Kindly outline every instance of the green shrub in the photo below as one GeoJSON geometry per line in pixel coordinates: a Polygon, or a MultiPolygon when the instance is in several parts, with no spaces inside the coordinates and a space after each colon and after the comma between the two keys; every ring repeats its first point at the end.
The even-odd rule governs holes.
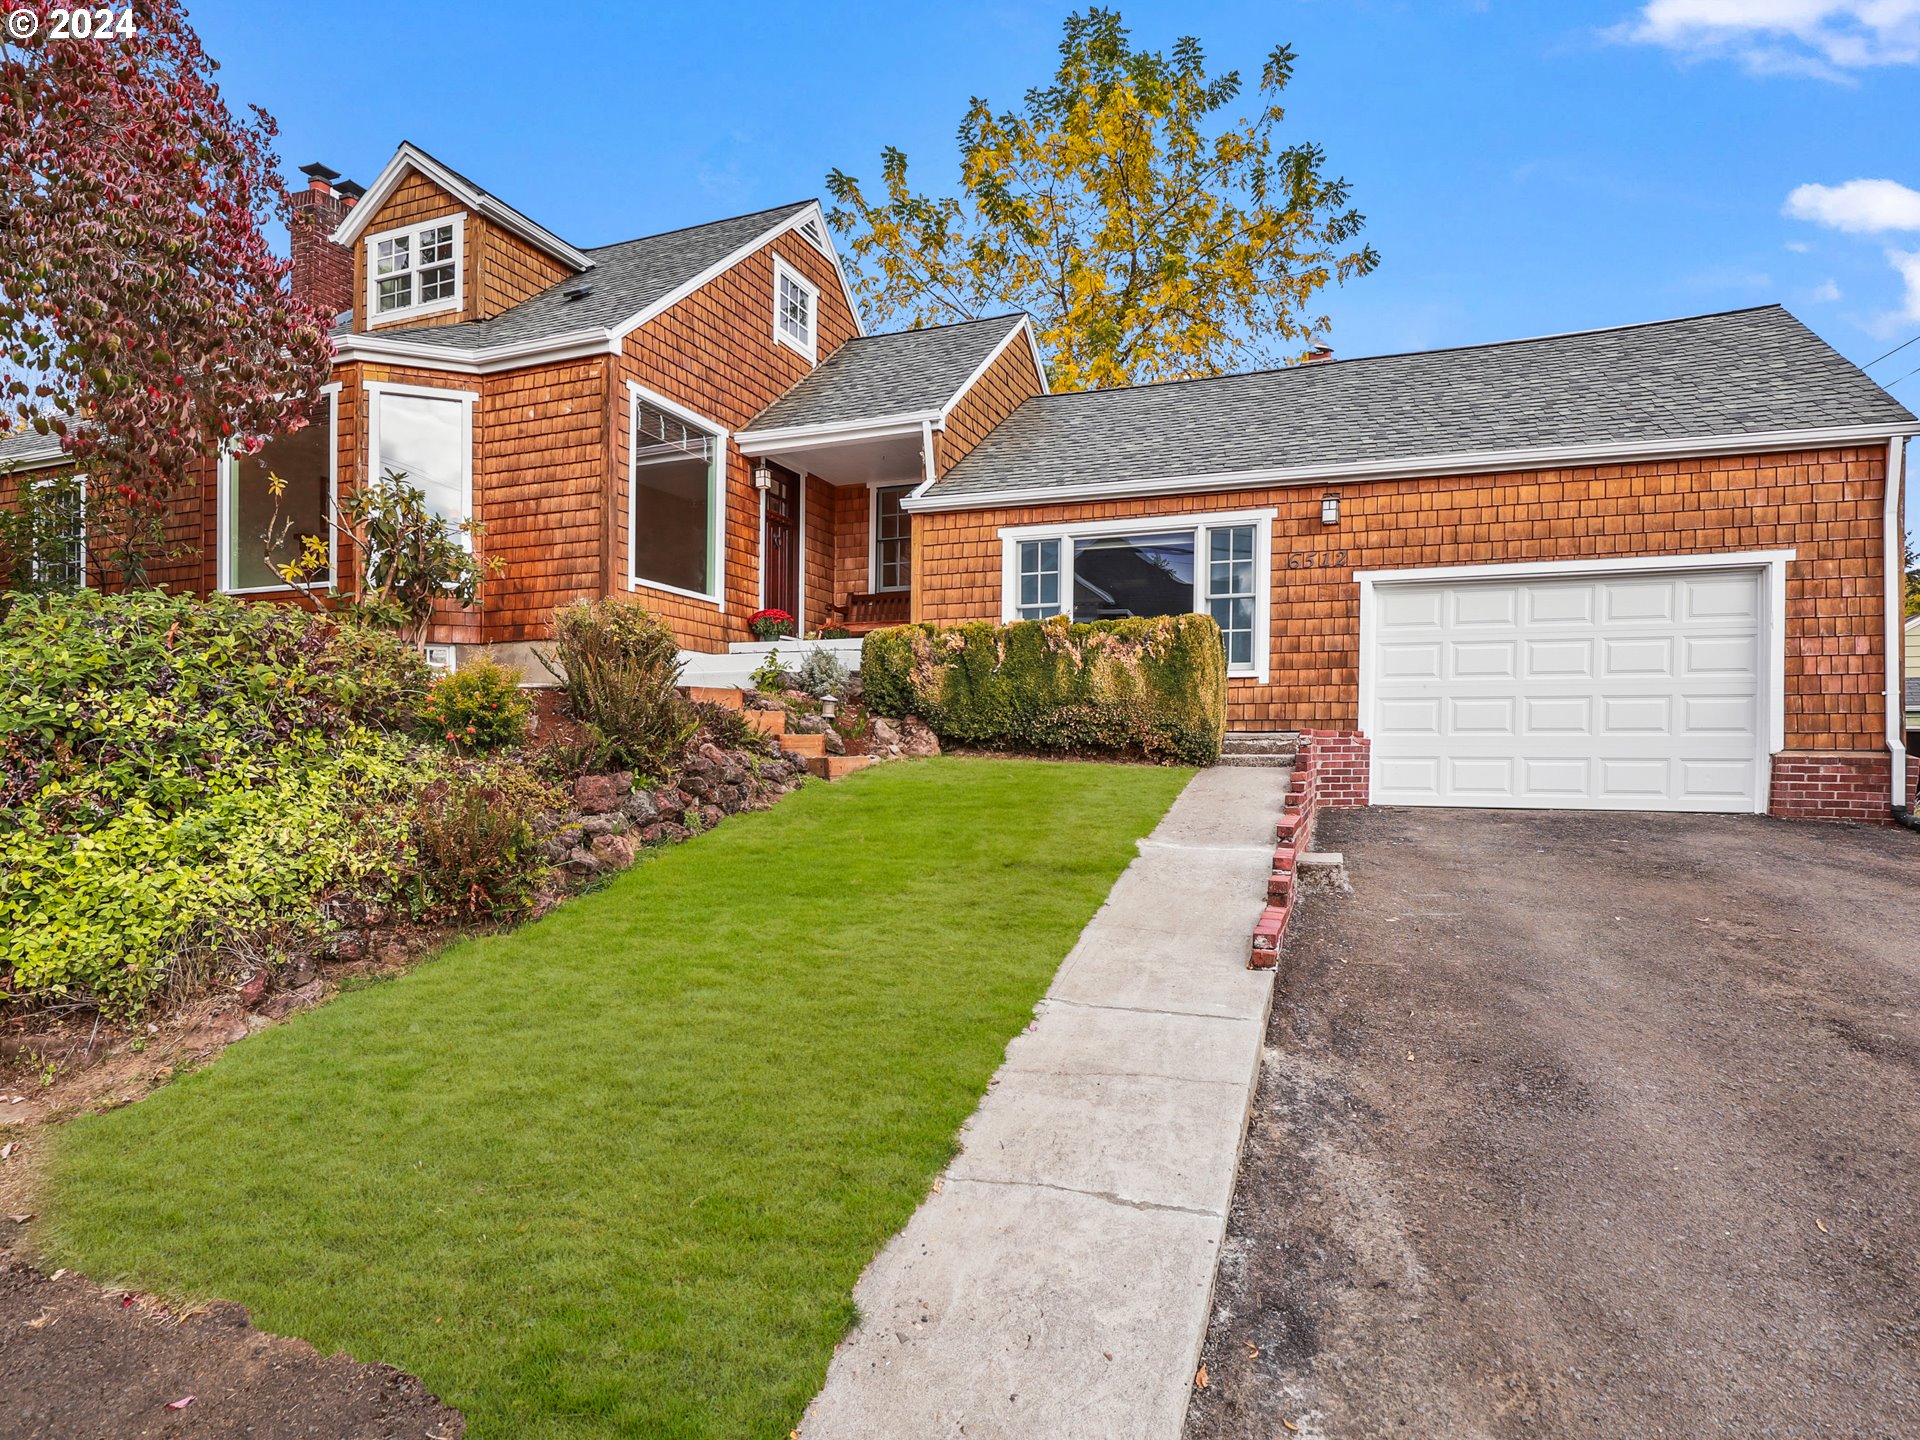
{"type": "Polygon", "coordinates": [[[558,808],[560,796],[521,767],[498,764],[431,783],[421,791],[412,822],[417,851],[418,910],[422,913],[501,917],[525,909],[547,868],[535,841],[534,820],[541,810],[558,808]]]}
{"type": "Polygon", "coordinates": [[[844,696],[851,677],[847,669],[831,651],[816,649],[807,654],[797,673],[798,687],[817,698],[824,698],[829,695],[844,696]]]}
{"type": "Polygon", "coordinates": [[[982,622],[951,626],[917,624],[874,631],[864,641],[861,674],[864,702],[877,714],[920,717],[945,742],[1016,749],[1129,752],[1155,759],[1208,765],[1218,759],[1225,730],[1225,664],[1219,628],[1209,616],[1186,615],[1071,624],[1063,619],[1000,625],[982,622]]]}
{"type": "Polygon", "coordinates": [[[292,608],[142,593],[115,596],[87,592],[19,599],[0,622],[0,997],[91,998],[117,1011],[138,1010],[184,950],[218,944],[222,934],[273,926],[318,927],[314,897],[332,887],[390,893],[411,863],[394,818],[440,763],[405,739],[428,678],[418,655],[395,639],[292,608]]]}
{"type": "Polygon", "coordinates": [[[428,734],[461,751],[487,751],[525,742],[533,706],[520,686],[521,672],[485,658],[468,660],[459,670],[435,680],[421,708],[421,724],[428,734]]]}
{"type": "Polygon", "coordinates": [[[556,641],[551,671],[562,681],[573,716],[603,736],[607,762],[650,776],[662,776],[698,727],[698,717],[677,689],[681,663],[678,639],[665,623],[637,605],[611,600],[572,603],[555,610],[553,623],[556,641]]]}

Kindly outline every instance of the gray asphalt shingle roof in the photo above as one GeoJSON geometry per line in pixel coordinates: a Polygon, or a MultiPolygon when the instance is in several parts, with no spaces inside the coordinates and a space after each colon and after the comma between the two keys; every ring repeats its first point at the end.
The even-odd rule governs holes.
{"type": "Polygon", "coordinates": [[[1121,389],[1031,397],[927,493],[930,501],[990,500],[998,492],[1156,482],[1258,469],[1369,464],[1436,456],[1868,425],[1908,426],[1915,416],[1782,308],[1776,305],[1613,329],[1453,349],[1337,361],[1273,371],[1121,389]]]}
{"type": "Polygon", "coordinates": [[[39,435],[30,429],[0,438],[0,471],[22,466],[38,465],[62,455],[61,438],[55,435],[39,435]]]}
{"type": "Polygon", "coordinates": [[[593,268],[567,278],[493,318],[437,327],[409,328],[388,334],[408,342],[459,351],[525,343],[623,324],[650,305],[811,204],[803,202],[584,251],[594,262],[593,268]],[[584,291],[580,298],[569,298],[570,292],[584,291]]]}
{"type": "Polygon", "coordinates": [[[753,430],[846,423],[942,409],[1025,317],[1015,314],[849,340],[753,420],[747,428],[753,430]]]}

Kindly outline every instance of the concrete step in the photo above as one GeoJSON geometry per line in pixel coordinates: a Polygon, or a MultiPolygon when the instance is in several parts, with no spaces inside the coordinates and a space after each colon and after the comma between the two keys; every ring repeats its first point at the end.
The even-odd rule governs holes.
{"type": "Polygon", "coordinates": [[[820,734],[781,734],[779,742],[780,748],[787,753],[810,759],[826,757],[825,737],[820,734]]]}
{"type": "Polygon", "coordinates": [[[1249,755],[1276,755],[1290,757],[1297,753],[1299,739],[1297,735],[1286,732],[1231,732],[1224,737],[1223,751],[1230,754],[1249,755]]]}
{"type": "Polygon", "coordinates": [[[825,754],[807,758],[807,769],[814,776],[830,782],[869,767],[877,762],[870,756],[833,756],[825,754]]]}
{"type": "Polygon", "coordinates": [[[1290,769],[1295,761],[1293,755],[1223,753],[1217,764],[1229,767],[1290,769]]]}
{"type": "Polygon", "coordinates": [[[748,725],[762,735],[781,736],[785,734],[788,717],[784,710],[767,710],[749,709],[744,712],[748,725]]]}
{"type": "Polygon", "coordinates": [[[738,687],[694,686],[686,687],[690,701],[716,704],[730,710],[741,710],[744,705],[744,694],[738,687]]]}

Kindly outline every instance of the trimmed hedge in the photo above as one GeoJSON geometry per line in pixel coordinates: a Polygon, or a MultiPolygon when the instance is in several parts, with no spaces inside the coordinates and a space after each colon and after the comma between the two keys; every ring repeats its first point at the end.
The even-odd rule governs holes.
{"type": "Polygon", "coordinates": [[[1155,759],[1209,765],[1219,758],[1225,729],[1226,674],[1221,632],[1210,616],[1186,615],[1073,624],[1062,618],[1000,625],[984,622],[948,626],[918,624],[875,630],[864,641],[860,682],[867,705],[882,715],[919,717],[945,742],[1014,749],[1131,752],[1155,759]]]}

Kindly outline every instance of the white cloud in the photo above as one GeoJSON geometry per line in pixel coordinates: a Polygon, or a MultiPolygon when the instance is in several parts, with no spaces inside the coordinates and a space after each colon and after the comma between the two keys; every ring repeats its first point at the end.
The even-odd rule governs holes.
{"type": "Polygon", "coordinates": [[[1840,301],[1843,297],[1841,289],[1835,281],[1830,278],[1823,281],[1810,292],[1809,299],[1814,303],[1832,303],[1840,301]]]}
{"type": "Polygon", "coordinates": [[[1846,72],[1876,66],[1920,63],[1920,0],[1647,0],[1636,19],[1610,32],[1617,38],[1663,46],[1690,58],[1732,58],[1755,73],[1802,73],[1830,79],[1846,79],[1846,72]]]}
{"type": "Polygon", "coordinates": [[[1890,179],[1854,179],[1837,186],[1804,184],[1791,191],[1782,210],[1786,216],[1853,233],[1920,230],[1920,192],[1890,179]]]}
{"type": "Polygon", "coordinates": [[[1788,241],[1783,245],[1787,251],[1798,254],[1810,253],[1813,247],[1809,243],[1802,241],[1788,241]]]}
{"type": "Polygon", "coordinates": [[[1887,259],[1902,276],[1905,286],[1904,306],[1899,318],[1909,321],[1920,322],[1920,251],[1910,252],[1890,249],[1887,253],[1887,259]]]}

